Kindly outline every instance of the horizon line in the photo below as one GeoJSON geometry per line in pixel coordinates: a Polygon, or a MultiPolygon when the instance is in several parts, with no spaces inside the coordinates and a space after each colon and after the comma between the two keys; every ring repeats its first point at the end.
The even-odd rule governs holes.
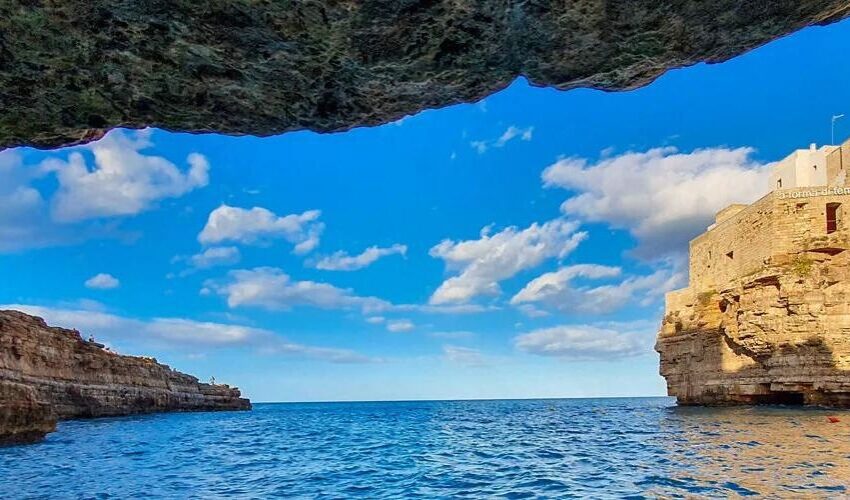
{"type": "Polygon", "coordinates": [[[408,399],[366,400],[328,400],[298,401],[251,401],[251,404],[322,404],[347,403],[397,403],[420,402],[476,402],[499,401],[529,401],[580,400],[613,399],[640,399],[675,398],[674,396],[662,395],[655,396],[603,396],[581,397],[530,397],[508,398],[476,398],[442,399],[438,398],[408,399]]]}

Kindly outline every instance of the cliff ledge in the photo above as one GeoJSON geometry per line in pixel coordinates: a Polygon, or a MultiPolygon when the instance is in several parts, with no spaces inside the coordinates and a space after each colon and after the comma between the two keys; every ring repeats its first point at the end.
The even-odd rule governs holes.
{"type": "Polygon", "coordinates": [[[668,393],[687,405],[774,404],[805,404],[850,407],[850,220],[846,207],[850,205],[850,140],[842,145],[797,151],[774,166],[771,185],[779,187],[807,175],[822,175],[814,184],[774,190],[751,205],[734,205],[718,213],[714,224],[689,244],[689,287],[666,294],[666,312],[655,346],[660,355],[660,371],[667,381],[668,393]]]}
{"type": "Polygon", "coordinates": [[[101,345],[85,341],[78,331],[48,326],[43,319],[15,311],[0,311],[0,444],[37,441],[55,429],[57,420],[174,411],[246,410],[251,408],[250,401],[241,397],[239,390],[228,386],[199,383],[197,378],[176,371],[152,358],[119,355],[104,349],[101,345]]]}

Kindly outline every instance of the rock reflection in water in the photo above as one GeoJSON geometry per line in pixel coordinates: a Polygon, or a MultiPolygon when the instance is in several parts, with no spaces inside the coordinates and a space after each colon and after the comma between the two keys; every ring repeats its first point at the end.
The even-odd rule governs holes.
{"type": "MultiPolygon", "coordinates": [[[[827,417],[837,413],[822,409],[783,407],[741,407],[719,408],[671,407],[661,420],[658,441],[669,454],[668,480],[708,488],[712,485],[732,493],[788,496],[822,494],[827,496],[847,494],[850,482],[850,418],[841,415],[840,423],[830,423],[827,417]]],[[[659,484],[657,488],[649,488],[659,493],[669,492],[670,484],[659,484]]]]}

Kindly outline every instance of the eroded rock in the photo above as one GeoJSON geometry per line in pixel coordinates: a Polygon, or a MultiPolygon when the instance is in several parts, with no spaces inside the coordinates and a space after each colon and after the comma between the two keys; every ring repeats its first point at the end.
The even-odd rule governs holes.
{"type": "Polygon", "coordinates": [[[0,443],[34,442],[55,429],[56,421],[62,419],[113,416],[170,411],[250,410],[250,402],[242,397],[239,390],[228,386],[199,383],[197,378],[176,371],[150,358],[118,355],[95,343],[84,341],[78,331],[46,326],[44,320],[16,311],[0,311],[0,443]]]}
{"type": "MultiPolygon", "coordinates": [[[[669,394],[676,397],[679,403],[709,405],[775,403],[811,404],[850,407],[850,218],[846,209],[850,206],[850,188],[845,171],[850,163],[850,140],[840,147],[828,146],[825,165],[829,185],[774,190],[750,206],[737,205],[721,211],[708,231],[690,242],[690,287],[667,293],[665,315],[656,345],[669,394]]],[[[801,169],[813,169],[811,162],[801,161],[801,169]]]]}
{"type": "Polygon", "coordinates": [[[617,91],[647,84],[668,69],[702,62],[719,62],[808,25],[839,20],[850,13],[849,0],[775,0],[760,2],[733,0],[288,0],[261,2],[254,0],[60,0],[10,0],[0,3],[0,148],[21,145],[53,147],[95,140],[111,127],[157,127],[180,131],[267,135],[302,129],[324,132],[384,123],[421,110],[480,99],[524,74],[533,84],[568,89],[580,86],[617,91]]]}

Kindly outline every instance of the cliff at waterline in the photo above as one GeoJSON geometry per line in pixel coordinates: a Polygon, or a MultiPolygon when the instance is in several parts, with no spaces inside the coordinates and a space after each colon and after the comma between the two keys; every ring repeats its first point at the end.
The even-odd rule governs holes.
{"type": "Polygon", "coordinates": [[[0,311],[0,443],[29,442],[37,440],[55,429],[57,420],[76,418],[111,416],[170,411],[250,410],[250,401],[241,397],[239,390],[228,386],[199,383],[197,378],[176,371],[152,358],[119,355],[104,349],[102,345],[85,341],[78,331],[48,326],[43,319],[15,311],[0,311]]]}
{"type": "Polygon", "coordinates": [[[850,163],[850,141],[842,145],[799,151],[776,166],[770,180],[774,190],[752,205],[732,205],[717,214],[716,223],[690,243],[690,287],[667,294],[666,312],[656,344],[661,360],[661,374],[666,378],[669,395],[676,396],[680,404],[754,404],[763,403],[810,404],[850,407],[850,223],[842,206],[850,206],[850,190],[845,169],[850,163]]]}
{"type": "Polygon", "coordinates": [[[818,404],[850,407],[850,281],[850,262],[847,255],[807,260],[803,255],[789,255],[785,263],[769,266],[745,280],[718,291],[692,295],[669,308],[656,347],[661,355],[661,374],[666,378],[670,395],[676,396],[680,404],[818,404]]]}

